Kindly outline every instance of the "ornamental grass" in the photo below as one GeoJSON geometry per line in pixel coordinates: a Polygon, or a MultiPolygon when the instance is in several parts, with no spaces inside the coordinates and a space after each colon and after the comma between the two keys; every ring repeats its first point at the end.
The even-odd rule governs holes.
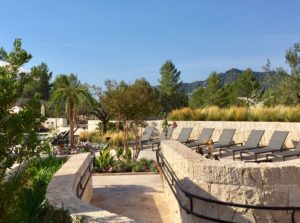
{"type": "Polygon", "coordinates": [[[235,106],[227,108],[221,108],[214,106],[202,108],[195,109],[187,108],[178,109],[174,110],[168,115],[171,120],[184,121],[255,121],[278,122],[300,122],[300,106],[295,106],[291,107],[285,106],[280,106],[270,107],[239,107],[235,106]]]}

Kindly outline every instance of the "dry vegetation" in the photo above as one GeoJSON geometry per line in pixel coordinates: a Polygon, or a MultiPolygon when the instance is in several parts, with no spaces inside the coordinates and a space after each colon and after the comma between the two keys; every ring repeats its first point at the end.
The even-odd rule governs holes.
{"type": "MultiPolygon", "coordinates": [[[[85,132],[81,132],[79,136],[80,141],[85,142],[87,141],[93,143],[106,143],[110,146],[115,147],[119,147],[123,145],[125,140],[124,132],[122,131],[113,131],[111,132],[109,131],[102,136],[100,132],[98,131],[93,131],[89,132],[87,131],[85,132]]],[[[134,134],[130,132],[129,135],[129,140],[133,140],[134,138],[134,134]]]]}
{"type": "Polygon", "coordinates": [[[187,121],[191,120],[196,121],[266,121],[295,122],[300,122],[300,106],[288,107],[284,106],[268,107],[250,107],[252,108],[244,107],[239,107],[221,108],[214,106],[209,107],[198,109],[186,108],[174,110],[171,112],[169,116],[171,120],[182,120],[187,121]]]}

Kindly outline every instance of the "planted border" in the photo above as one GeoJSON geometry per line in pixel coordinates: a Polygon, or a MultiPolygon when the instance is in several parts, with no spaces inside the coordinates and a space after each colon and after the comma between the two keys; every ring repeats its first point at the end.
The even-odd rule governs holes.
{"type": "Polygon", "coordinates": [[[221,108],[213,106],[212,107],[202,108],[197,109],[185,108],[173,110],[169,115],[170,120],[185,121],[254,121],[277,122],[300,122],[300,106],[288,107],[284,106],[268,107],[239,107],[221,108]]]}

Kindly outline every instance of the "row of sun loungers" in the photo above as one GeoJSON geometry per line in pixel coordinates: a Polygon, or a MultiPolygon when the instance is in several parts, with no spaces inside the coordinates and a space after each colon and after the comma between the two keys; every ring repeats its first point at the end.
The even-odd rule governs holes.
{"type": "MultiPolygon", "coordinates": [[[[214,150],[219,152],[219,156],[222,158],[223,152],[228,152],[232,154],[233,159],[236,159],[236,154],[239,153],[240,155],[240,159],[243,160],[247,156],[251,155],[254,157],[253,161],[258,162],[258,158],[262,155],[266,155],[266,161],[275,158],[280,158],[284,160],[289,157],[295,156],[300,157],[300,144],[299,142],[294,150],[289,149],[284,150],[283,145],[289,133],[288,131],[275,131],[272,136],[270,140],[268,145],[264,147],[259,146],[259,144],[265,131],[266,130],[252,130],[247,139],[244,143],[233,143],[233,137],[236,131],[235,129],[224,129],[221,134],[218,141],[214,142],[213,146],[214,150]]],[[[207,147],[207,142],[211,137],[214,131],[214,128],[204,128],[199,136],[197,140],[189,141],[190,136],[193,128],[182,128],[177,139],[177,140],[185,145],[190,148],[203,148],[207,147]]],[[[151,137],[154,131],[154,126],[147,126],[144,132],[142,137],[141,142],[143,146],[152,146],[153,150],[155,146],[159,147],[161,140],[166,139],[170,139],[173,132],[173,128],[169,126],[167,137],[161,132],[160,138],[155,140],[151,140],[151,137]]]]}

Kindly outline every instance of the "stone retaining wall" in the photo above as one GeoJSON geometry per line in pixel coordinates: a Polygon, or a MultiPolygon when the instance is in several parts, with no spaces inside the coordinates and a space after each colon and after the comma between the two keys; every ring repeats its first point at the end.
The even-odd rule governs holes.
{"type": "MultiPolygon", "coordinates": [[[[225,121],[176,121],[178,127],[173,131],[172,139],[176,139],[182,127],[194,127],[191,135],[191,139],[196,139],[201,132],[203,128],[215,128],[215,130],[212,137],[214,141],[218,140],[221,132],[224,128],[229,128],[236,129],[236,132],[233,138],[235,142],[242,142],[246,140],[251,130],[256,129],[260,130],[265,130],[265,133],[261,141],[261,145],[267,145],[271,136],[275,130],[289,131],[290,132],[287,138],[286,143],[286,147],[293,147],[292,140],[300,140],[300,123],[298,122],[293,123],[289,122],[255,122],[225,121]]],[[[162,121],[148,121],[147,124],[156,126],[159,133],[161,130],[161,125],[162,121]]]]}
{"type": "MultiPolygon", "coordinates": [[[[296,206],[300,207],[300,159],[283,162],[269,163],[245,163],[240,161],[226,160],[217,161],[207,159],[174,140],[162,141],[161,150],[163,154],[179,179],[184,188],[189,191],[208,198],[216,199],[222,201],[256,205],[281,206],[296,206]]],[[[245,222],[258,223],[287,223],[292,222],[291,216],[291,212],[283,211],[275,211],[255,210],[238,208],[226,207],[214,204],[209,204],[203,201],[195,200],[194,205],[194,211],[208,216],[241,223],[245,222]]],[[[172,214],[174,223],[180,223],[209,222],[187,214],[179,208],[178,203],[165,180],[165,192],[172,214]]],[[[177,191],[182,199],[185,200],[188,206],[189,202],[184,195],[177,191]]],[[[296,212],[296,222],[300,222],[300,212],[296,212]]]]}
{"type": "Polygon", "coordinates": [[[56,173],[49,184],[47,190],[46,197],[50,205],[57,209],[63,208],[69,211],[72,217],[77,217],[84,216],[88,218],[88,222],[100,222],[115,223],[136,222],[128,218],[118,215],[88,204],[92,197],[93,193],[92,180],[91,176],[81,200],[76,195],[77,186],[81,176],[83,175],[91,160],[91,157],[89,153],[82,153],[84,154],[73,155],[56,173]]]}

